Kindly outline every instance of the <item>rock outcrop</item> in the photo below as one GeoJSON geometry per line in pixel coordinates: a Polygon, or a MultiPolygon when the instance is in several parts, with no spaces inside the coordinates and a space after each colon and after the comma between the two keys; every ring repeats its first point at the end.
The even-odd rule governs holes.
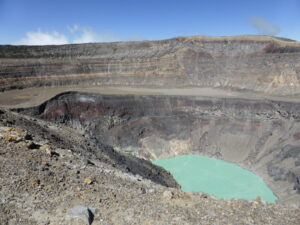
{"type": "Polygon", "coordinates": [[[199,154],[217,158],[236,163],[262,176],[279,198],[280,203],[294,204],[298,205],[300,201],[300,149],[299,145],[300,115],[300,104],[267,100],[223,99],[205,97],[179,96],[134,96],[130,95],[122,96],[70,92],[59,95],[37,107],[26,109],[19,109],[20,112],[49,121],[68,125],[80,131],[87,137],[95,139],[97,143],[103,143],[112,147],[120,152],[125,153],[149,160],[168,158],[180,154],[199,154]]]}
{"type": "Polygon", "coordinates": [[[173,87],[193,86],[198,87],[214,87],[241,90],[265,92],[280,95],[300,94],[300,43],[285,39],[263,36],[215,37],[199,37],[182,37],[159,41],[126,42],[79,44],[56,46],[0,46],[0,90],[51,85],[49,86],[64,85],[80,85],[84,84],[95,85],[111,85],[134,86],[173,87]]]}
{"type": "Polygon", "coordinates": [[[293,207],[267,203],[258,198],[254,200],[218,200],[213,197],[203,193],[184,193],[177,189],[165,187],[149,180],[142,176],[134,175],[117,164],[105,160],[105,153],[96,158],[94,154],[88,154],[95,147],[90,139],[82,136],[74,129],[11,112],[0,110],[0,225],[12,224],[33,225],[47,224],[52,225],[68,225],[83,224],[87,218],[92,225],[113,224],[125,225],[130,224],[136,225],[145,224],[208,224],[251,224],[272,225],[277,224],[298,225],[300,218],[300,209],[293,207]],[[25,135],[30,136],[33,142],[42,146],[46,144],[50,150],[44,149],[28,149],[25,135]],[[76,214],[69,210],[78,205],[86,206],[93,212],[76,214]],[[11,139],[1,138],[1,135],[19,137],[11,139]],[[84,181],[90,178],[93,182],[88,184],[84,181]]]}

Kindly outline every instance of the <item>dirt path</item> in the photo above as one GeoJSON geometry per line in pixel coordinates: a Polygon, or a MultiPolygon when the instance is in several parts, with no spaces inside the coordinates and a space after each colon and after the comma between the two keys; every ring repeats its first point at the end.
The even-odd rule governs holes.
{"type": "Polygon", "coordinates": [[[299,96],[274,96],[268,95],[264,93],[251,93],[234,91],[217,88],[198,88],[192,87],[188,88],[176,88],[172,87],[168,88],[159,88],[145,87],[141,88],[136,87],[116,86],[107,86],[103,87],[99,86],[61,86],[57,87],[47,87],[29,88],[18,90],[13,90],[2,92],[0,94],[0,106],[4,108],[29,107],[38,105],[52,97],[60,93],[68,91],[78,91],[95,93],[106,94],[127,95],[131,94],[138,95],[170,95],[193,96],[197,96],[227,98],[256,99],[266,99],[283,101],[290,102],[300,102],[299,96]]]}

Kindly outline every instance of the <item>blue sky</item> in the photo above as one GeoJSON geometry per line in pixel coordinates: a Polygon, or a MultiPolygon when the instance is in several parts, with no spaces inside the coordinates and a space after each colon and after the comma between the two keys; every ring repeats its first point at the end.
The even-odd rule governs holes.
{"type": "Polygon", "coordinates": [[[300,0],[191,0],[93,0],[0,0],[0,44],[54,44],[116,41],[139,40],[150,40],[165,39],[178,36],[196,35],[217,36],[225,36],[251,34],[267,34],[290,38],[300,41],[300,0]]]}

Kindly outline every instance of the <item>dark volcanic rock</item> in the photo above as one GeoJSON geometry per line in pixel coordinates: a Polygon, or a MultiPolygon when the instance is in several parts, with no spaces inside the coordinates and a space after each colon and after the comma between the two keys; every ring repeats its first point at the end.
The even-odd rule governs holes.
{"type": "MultiPolygon", "coordinates": [[[[264,178],[278,196],[280,201],[298,204],[300,199],[299,190],[299,183],[300,169],[297,163],[300,159],[299,148],[299,141],[295,136],[300,130],[300,104],[266,100],[222,99],[204,97],[180,96],[137,96],[129,95],[125,96],[93,94],[70,92],[57,96],[37,107],[17,110],[20,112],[58,123],[63,123],[81,131],[86,137],[93,138],[95,146],[104,145],[111,146],[119,152],[125,153],[149,160],[166,158],[181,154],[200,154],[223,159],[227,161],[236,163],[255,172],[264,178]]],[[[121,155],[112,157],[119,162],[125,161],[124,165],[133,165],[130,169],[134,173],[138,173],[139,169],[138,163],[129,158],[123,160],[121,155]]],[[[112,155],[116,154],[112,149],[112,155]]]]}
{"type": "MultiPolygon", "coordinates": [[[[46,139],[56,147],[59,148],[68,148],[81,154],[82,159],[96,158],[101,161],[114,166],[116,168],[128,173],[128,172],[139,175],[144,178],[151,180],[159,184],[169,187],[179,188],[179,186],[170,173],[155,165],[146,160],[123,154],[115,151],[112,147],[93,139],[86,139],[80,135],[80,137],[74,134],[62,133],[64,132],[59,133],[54,131],[47,125],[42,125],[36,121],[18,116],[18,114],[12,114],[8,112],[1,116],[2,117],[15,120],[15,125],[24,129],[29,129],[34,135],[40,139],[46,139]]],[[[41,148],[41,145],[29,141],[29,149],[36,149],[41,148]]],[[[59,157],[59,154],[53,151],[50,151],[50,156],[59,157]]],[[[0,120],[0,125],[2,124],[0,120]]]]}

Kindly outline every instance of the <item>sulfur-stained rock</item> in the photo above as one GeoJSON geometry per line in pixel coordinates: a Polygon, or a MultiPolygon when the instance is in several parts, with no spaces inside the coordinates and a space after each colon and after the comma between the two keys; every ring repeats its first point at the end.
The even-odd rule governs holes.
{"type": "Polygon", "coordinates": [[[86,178],[84,181],[84,183],[89,185],[93,183],[93,180],[89,178],[86,178]]]}
{"type": "Polygon", "coordinates": [[[44,151],[48,154],[51,155],[51,149],[49,145],[42,145],[38,148],[43,151],[44,151]]]}
{"type": "Polygon", "coordinates": [[[168,190],[167,190],[163,192],[163,198],[167,200],[169,200],[173,198],[173,194],[172,191],[168,190]]]}

